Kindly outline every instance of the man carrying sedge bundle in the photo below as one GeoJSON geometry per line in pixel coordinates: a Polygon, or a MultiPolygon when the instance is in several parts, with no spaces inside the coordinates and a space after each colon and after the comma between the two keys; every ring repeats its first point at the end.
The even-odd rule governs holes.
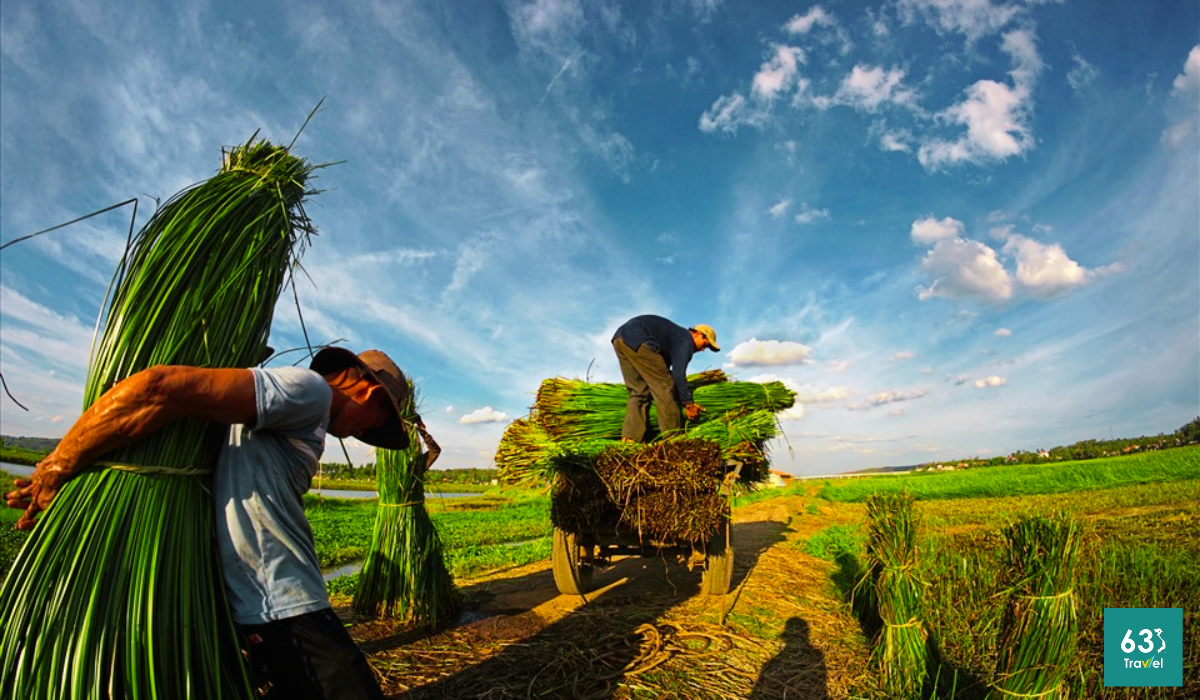
{"type": "Polygon", "coordinates": [[[91,405],[28,479],[17,479],[17,489],[5,495],[9,506],[26,509],[15,527],[28,530],[35,525],[34,516],[49,506],[57,491],[69,480],[109,452],[142,439],[177,418],[193,418],[231,426],[220,454],[213,480],[218,550],[233,617],[245,640],[255,685],[269,685],[268,698],[383,698],[367,661],[331,608],[301,499],[318,467],[327,433],[342,438],[352,436],[375,447],[404,450],[409,441],[402,409],[409,387],[403,373],[385,353],[372,349],[357,355],[343,348],[327,347],[315,355],[309,368],[227,369],[157,366],[136,373],[118,383],[91,405]]]}
{"type": "Polygon", "coordinates": [[[692,401],[692,393],[687,383],[687,366],[694,354],[707,348],[719,353],[714,328],[704,324],[698,324],[691,328],[684,328],[661,316],[643,315],[632,318],[616,330],[612,341],[629,395],[622,431],[622,440],[643,443],[647,433],[649,404],[654,403],[660,432],[664,434],[682,429],[681,404],[689,420],[694,420],[704,408],[692,401]]]}

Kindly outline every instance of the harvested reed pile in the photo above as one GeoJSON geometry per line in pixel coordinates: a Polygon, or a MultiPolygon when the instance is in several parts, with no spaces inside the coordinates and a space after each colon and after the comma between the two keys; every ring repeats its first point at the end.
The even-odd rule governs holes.
{"type": "Polygon", "coordinates": [[[679,538],[692,541],[707,540],[725,520],[727,500],[719,491],[725,472],[720,448],[716,443],[701,439],[679,439],[645,445],[609,447],[595,459],[595,471],[605,488],[605,500],[619,507],[622,522],[641,535],[656,538],[679,538]]]}
{"type": "Polygon", "coordinates": [[[1008,597],[1001,617],[996,670],[990,699],[1022,697],[1054,699],[1068,696],[1064,680],[1074,662],[1078,633],[1074,594],[1075,570],[1080,541],[1080,527],[1070,516],[1060,515],[1051,517],[1036,516],[1023,519],[1007,527],[1003,533],[1006,543],[1006,569],[1014,578],[1008,589],[1008,597]]]}
{"type": "MultiPolygon", "coordinates": [[[[590,383],[553,377],[543,381],[529,415],[511,422],[503,435],[495,456],[500,477],[510,482],[533,480],[552,480],[561,471],[587,465],[603,451],[619,442],[629,391],[621,384],[590,383]]],[[[688,377],[697,401],[707,409],[684,432],[669,439],[684,440],[699,438],[713,441],[721,447],[722,458],[743,462],[739,481],[744,484],[758,483],[766,479],[769,467],[764,445],[778,434],[774,413],[794,405],[794,394],[779,381],[763,384],[729,381],[722,371],[714,370],[688,377]]]]}
{"type": "MultiPolygon", "coordinates": [[[[543,381],[537,393],[534,410],[541,425],[553,439],[569,443],[593,440],[619,440],[629,393],[624,384],[606,383],[589,383],[579,380],[552,378],[543,381]]],[[[794,406],[795,395],[781,383],[731,382],[720,370],[688,376],[695,401],[707,410],[690,423],[695,426],[717,419],[731,412],[740,414],[744,412],[762,410],[772,413],[794,406]]],[[[653,430],[657,430],[656,411],[650,411],[650,422],[653,430]]]]}
{"type": "Polygon", "coordinates": [[[560,378],[543,380],[529,416],[512,421],[502,437],[495,458],[500,477],[510,482],[535,480],[550,481],[554,486],[551,515],[554,526],[570,532],[615,531],[622,525],[650,538],[677,538],[694,541],[706,540],[725,520],[728,508],[727,495],[719,492],[731,465],[736,465],[736,480],[745,486],[766,480],[770,468],[764,445],[778,434],[774,413],[794,405],[795,395],[780,382],[763,384],[731,381],[723,372],[716,370],[688,376],[696,401],[707,409],[684,432],[642,446],[619,442],[629,394],[624,384],[591,383],[560,378]]]}
{"type": "Polygon", "coordinates": [[[881,685],[891,698],[916,698],[922,686],[926,668],[925,632],[920,613],[921,584],[916,575],[917,557],[916,537],[917,519],[913,496],[907,492],[871,495],[865,502],[870,520],[867,548],[868,573],[882,626],[874,642],[872,657],[880,674],[881,685]]]}
{"type": "Polygon", "coordinates": [[[569,532],[614,532],[618,529],[622,513],[615,503],[608,498],[605,484],[595,470],[590,468],[579,468],[560,471],[554,484],[551,502],[551,521],[557,527],[569,532]]]}
{"type": "MultiPolygon", "coordinates": [[[[251,694],[227,604],[213,542],[213,506],[207,484],[226,430],[201,420],[175,421],[148,438],[106,455],[107,462],[78,475],[62,488],[19,553],[0,591],[0,698],[244,698],[251,694]]],[[[301,205],[313,167],[284,148],[253,139],[227,152],[220,173],[170,198],[138,233],[117,275],[90,363],[85,393],[85,409],[117,381],[155,364],[207,367],[249,367],[262,359],[278,295],[302,245],[314,231],[301,205]]]]}
{"type": "MultiPolygon", "coordinates": [[[[461,610],[462,599],[446,566],[441,541],[424,504],[424,476],[427,469],[426,459],[416,427],[409,423],[409,447],[403,450],[376,449],[377,484],[379,501],[372,540],[353,600],[353,608],[362,615],[399,619],[435,627],[438,619],[453,616],[461,610]]],[[[410,380],[408,402],[402,407],[407,415],[415,414],[416,389],[410,380]]]]}

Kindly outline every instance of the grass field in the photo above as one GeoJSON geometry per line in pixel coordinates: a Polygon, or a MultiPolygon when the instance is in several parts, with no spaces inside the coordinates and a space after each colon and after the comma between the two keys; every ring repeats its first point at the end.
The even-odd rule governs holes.
{"type": "Polygon", "coordinates": [[[1062,493],[1119,486],[1200,478],[1200,445],[1155,452],[1146,452],[1127,456],[1051,464],[998,467],[985,467],[953,472],[928,472],[892,476],[868,477],[832,482],[821,491],[821,496],[831,501],[862,502],[870,493],[908,491],[923,500],[1019,496],[1024,495],[1062,493]]]}
{"type": "MultiPolygon", "coordinates": [[[[1197,626],[1200,594],[1200,449],[1192,447],[1111,459],[1053,465],[989,468],[948,473],[833,480],[819,492],[835,508],[854,508],[871,493],[907,490],[917,495],[920,516],[919,575],[926,585],[923,597],[924,620],[942,656],[941,691],[954,687],[953,698],[980,698],[997,662],[996,638],[1006,587],[1013,583],[1003,564],[1001,528],[1023,516],[1067,513],[1082,523],[1084,532],[1073,592],[1079,626],[1077,656],[1067,680],[1073,698],[1146,698],[1193,697],[1200,660],[1200,630],[1197,626]],[[1179,607],[1185,611],[1185,688],[1104,688],[1103,683],[1103,609],[1144,607],[1179,607]]],[[[839,563],[837,578],[847,594],[861,572],[865,526],[833,525],[808,538],[804,551],[839,563]]]]}
{"type": "MultiPolygon", "coordinates": [[[[1067,676],[1071,698],[1200,698],[1200,619],[1200,448],[1190,447],[1109,459],[1046,465],[978,468],[964,471],[802,482],[782,491],[759,491],[735,498],[734,509],[789,495],[807,494],[791,517],[815,524],[812,535],[790,543],[787,551],[827,560],[829,588],[839,591],[847,609],[855,608],[850,594],[863,568],[866,530],[865,498],[874,492],[906,490],[916,495],[922,620],[941,659],[940,674],[930,674],[927,683],[937,683],[938,698],[982,699],[997,659],[996,638],[1008,575],[1002,562],[1002,528],[1023,516],[1065,513],[1081,521],[1084,533],[1073,591],[1079,625],[1076,658],[1067,676]],[[1109,607],[1181,607],[1185,615],[1185,688],[1116,689],[1103,687],[1102,640],[1103,610],[1109,607]]],[[[426,505],[444,543],[448,562],[457,580],[549,558],[551,530],[548,495],[534,491],[494,489],[473,498],[428,498],[426,505]]],[[[362,559],[369,544],[377,502],[308,497],[304,500],[323,567],[362,559]]],[[[19,512],[0,508],[0,569],[5,571],[25,535],[10,530],[19,512]]],[[[782,625],[789,612],[764,605],[758,615],[768,631],[782,625]]],[[[345,594],[353,591],[354,577],[343,577],[329,584],[332,592],[345,594]]],[[[11,489],[11,477],[0,475],[0,489],[11,489]]],[[[848,697],[877,698],[876,692],[868,690],[848,697]]],[[[788,580],[776,584],[786,591],[788,580]]]]}

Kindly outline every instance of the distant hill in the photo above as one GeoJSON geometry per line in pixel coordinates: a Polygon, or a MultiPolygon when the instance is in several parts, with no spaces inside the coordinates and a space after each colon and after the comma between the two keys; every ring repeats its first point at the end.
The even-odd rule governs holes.
{"type": "Polygon", "coordinates": [[[3,445],[8,447],[48,453],[56,447],[60,438],[22,437],[17,437],[2,435],[0,438],[3,442],[3,445]]]}

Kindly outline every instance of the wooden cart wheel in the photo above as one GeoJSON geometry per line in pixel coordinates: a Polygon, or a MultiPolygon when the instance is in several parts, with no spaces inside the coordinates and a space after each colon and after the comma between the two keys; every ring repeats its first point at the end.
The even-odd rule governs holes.
{"type": "Polygon", "coordinates": [[[583,560],[578,534],[562,530],[556,527],[553,533],[552,556],[552,567],[554,579],[559,593],[567,595],[582,595],[588,591],[592,582],[593,568],[591,563],[583,560]]]}
{"type": "Polygon", "coordinates": [[[706,563],[702,579],[702,591],[708,595],[725,595],[730,589],[733,571],[733,551],[730,533],[730,525],[726,521],[706,544],[706,563]]]}

